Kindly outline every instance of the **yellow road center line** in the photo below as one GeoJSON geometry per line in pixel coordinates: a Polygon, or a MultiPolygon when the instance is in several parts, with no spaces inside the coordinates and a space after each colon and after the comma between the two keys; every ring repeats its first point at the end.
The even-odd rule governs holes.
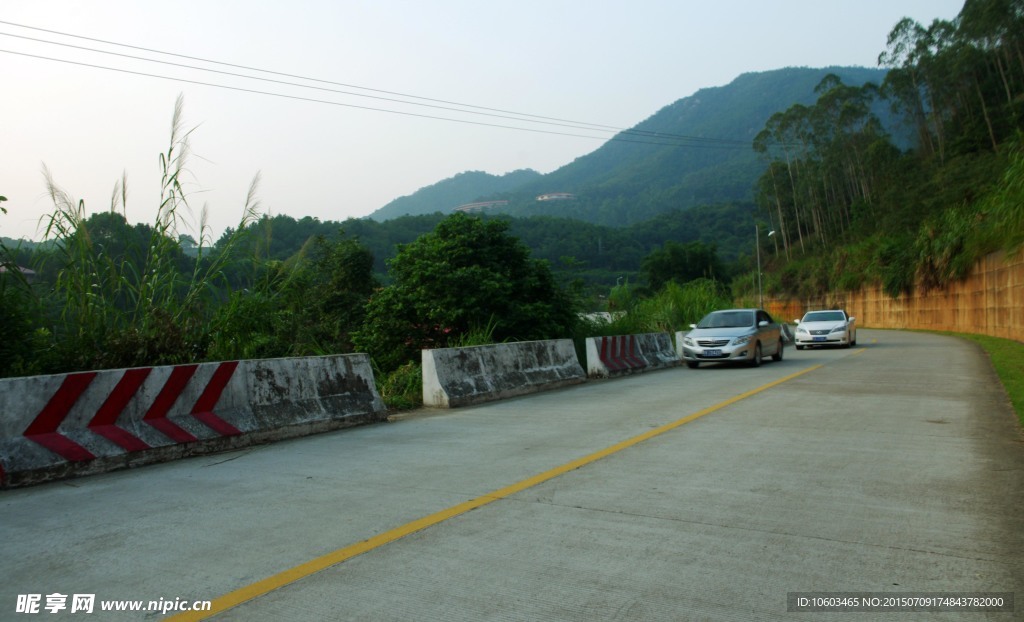
{"type": "Polygon", "coordinates": [[[334,551],[251,584],[213,600],[211,610],[184,612],[165,619],[171,622],[180,622],[204,620],[215,615],[369,551],[493,502],[503,499],[631,447],[776,386],[818,369],[824,365],[818,364],[733,397],[680,419],[508,486],[410,522],[362,541],[334,551]]]}

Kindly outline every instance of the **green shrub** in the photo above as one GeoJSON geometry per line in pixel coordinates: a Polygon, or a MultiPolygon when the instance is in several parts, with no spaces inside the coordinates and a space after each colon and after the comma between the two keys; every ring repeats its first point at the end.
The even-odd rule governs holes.
{"type": "Polygon", "coordinates": [[[392,410],[408,410],[422,407],[422,393],[423,389],[422,380],[422,369],[420,364],[412,362],[407,362],[389,373],[384,373],[375,368],[375,375],[378,392],[388,408],[392,410]]]}
{"type": "Polygon", "coordinates": [[[895,298],[904,293],[909,293],[913,291],[915,275],[915,265],[912,240],[903,237],[882,239],[875,253],[874,262],[875,269],[881,278],[883,289],[886,293],[895,298]]]}

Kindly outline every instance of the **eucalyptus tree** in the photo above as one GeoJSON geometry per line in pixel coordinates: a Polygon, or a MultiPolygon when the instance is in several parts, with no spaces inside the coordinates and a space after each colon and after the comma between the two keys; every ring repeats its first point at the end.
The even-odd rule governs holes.
{"type": "Polygon", "coordinates": [[[882,86],[885,95],[896,111],[903,111],[912,119],[917,130],[918,142],[922,150],[929,155],[937,154],[941,161],[944,155],[944,137],[942,125],[935,116],[938,109],[933,97],[935,92],[932,82],[932,77],[927,70],[931,54],[930,36],[928,30],[911,18],[903,18],[893,28],[888,36],[886,51],[879,55],[878,64],[890,69],[882,86]]]}

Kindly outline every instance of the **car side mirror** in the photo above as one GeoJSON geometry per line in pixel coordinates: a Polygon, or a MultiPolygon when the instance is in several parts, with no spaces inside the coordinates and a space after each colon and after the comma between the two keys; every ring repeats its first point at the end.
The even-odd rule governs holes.
{"type": "Polygon", "coordinates": [[[762,328],[764,327],[766,327],[770,324],[769,323],[768,321],[763,320],[758,323],[758,326],[762,328]]]}
{"type": "Polygon", "coordinates": [[[795,319],[794,322],[795,324],[799,325],[801,321],[800,319],[795,319]]]}
{"type": "Polygon", "coordinates": [[[689,327],[692,329],[696,329],[696,325],[694,324],[689,324],[689,327]]]}
{"type": "Polygon", "coordinates": [[[849,323],[855,322],[856,318],[857,317],[849,317],[848,320],[849,323]]]}

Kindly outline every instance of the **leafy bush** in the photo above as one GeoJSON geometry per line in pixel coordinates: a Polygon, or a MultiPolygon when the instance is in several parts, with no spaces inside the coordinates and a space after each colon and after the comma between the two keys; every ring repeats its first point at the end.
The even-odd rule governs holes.
{"type": "Polygon", "coordinates": [[[353,336],[357,346],[371,353],[384,371],[391,371],[413,359],[420,349],[449,346],[470,331],[491,325],[495,340],[519,340],[551,338],[570,335],[576,314],[570,297],[558,288],[546,263],[530,259],[528,249],[506,233],[508,222],[498,220],[484,220],[457,213],[443,220],[433,232],[401,247],[397,255],[390,263],[392,284],[376,292],[368,302],[366,319],[361,330],[353,336]]]}
{"type": "Polygon", "coordinates": [[[37,366],[36,351],[40,335],[36,331],[35,321],[40,312],[39,304],[32,296],[27,284],[16,274],[17,265],[5,261],[1,264],[6,270],[0,274],[0,377],[4,377],[32,373],[37,366]]]}
{"type": "Polygon", "coordinates": [[[928,219],[921,227],[914,243],[915,262],[922,287],[926,290],[945,286],[949,282],[964,278],[978,258],[968,250],[968,240],[972,231],[980,222],[981,216],[975,211],[964,207],[947,209],[938,216],[928,219]]]}
{"type": "Polygon", "coordinates": [[[379,368],[375,370],[378,392],[389,409],[398,410],[407,410],[422,407],[422,370],[421,365],[410,361],[390,372],[382,372],[379,368]]]}
{"type": "MultiPolygon", "coordinates": [[[[710,279],[697,279],[680,285],[671,280],[651,298],[630,298],[624,313],[614,316],[610,323],[592,323],[586,326],[593,334],[585,336],[635,334],[654,332],[663,332],[671,334],[678,330],[683,330],[691,323],[695,323],[712,310],[732,307],[734,304],[731,297],[721,283],[710,279]]],[[[619,293],[620,300],[626,297],[626,293],[619,293]]]]}
{"type": "Polygon", "coordinates": [[[884,291],[894,298],[903,293],[909,294],[913,291],[915,271],[915,265],[912,241],[905,237],[895,237],[893,238],[883,238],[876,251],[874,264],[877,272],[880,275],[884,291]]]}
{"type": "Polygon", "coordinates": [[[1019,134],[1011,148],[1010,161],[1003,176],[1001,184],[982,201],[982,211],[989,214],[988,229],[995,233],[991,236],[997,243],[985,245],[987,251],[999,246],[1011,253],[1020,249],[1024,244],[1024,134],[1019,134]]]}

